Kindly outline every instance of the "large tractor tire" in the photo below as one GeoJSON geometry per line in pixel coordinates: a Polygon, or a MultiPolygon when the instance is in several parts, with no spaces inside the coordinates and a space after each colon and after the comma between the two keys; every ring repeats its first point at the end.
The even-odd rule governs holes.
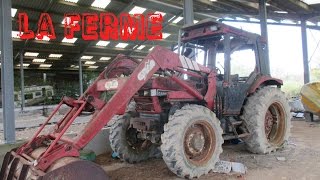
{"type": "Polygon", "coordinates": [[[194,178],[206,174],[213,169],[222,151],[223,138],[222,137],[222,130],[220,126],[220,122],[216,117],[214,113],[205,107],[197,105],[186,105],[169,117],[169,121],[164,127],[164,132],[161,137],[162,142],[161,149],[163,156],[163,158],[169,169],[177,175],[183,178],[194,178]]]}
{"type": "Polygon", "coordinates": [[[142,140],[137,138],[137,133],[136,129],[130,128],[129,129],[131,114],[128,112],[123,115],[119,116],[115,116],[110,122],[110,132],[109,137],[110,143],[112,150],[118,154],[119,158],[129,163],[137,163],[148,159],[154,157],[159,150],[156,145],[147,140],[142,140]]]}
{"type": "Polygon", "coordinates": [[[290,108],[284,93],[278,88],[272,87],[264,87],[259,90],[247,99],[247,101],[243,109],[243,114],[241,118],[244,120],[251,135],[247,137],[244,140],[247,146],[247,149],[253,153],[264,154],[272,152],[284,146],[288,139],[290,134],[291,123],[291,119],[290,108]]]}

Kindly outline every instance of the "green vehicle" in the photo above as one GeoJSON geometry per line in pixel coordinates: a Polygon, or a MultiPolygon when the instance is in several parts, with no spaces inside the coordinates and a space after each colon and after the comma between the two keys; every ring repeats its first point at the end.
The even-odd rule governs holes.
{"type": "MultiPolygon", "coordinates": [[[[54,94],[53,87],[48,85],[44,85],[46,86],[31,86],[25,87],[24,94],[25,102],[25,106],[29,106],[38,105],[45,102],[46,98],[47,99],[51,100],[54,94]]],[[[15,91],[14,94],[14,98],[16,108],[21,106],[21,91],[15,91]]]]}

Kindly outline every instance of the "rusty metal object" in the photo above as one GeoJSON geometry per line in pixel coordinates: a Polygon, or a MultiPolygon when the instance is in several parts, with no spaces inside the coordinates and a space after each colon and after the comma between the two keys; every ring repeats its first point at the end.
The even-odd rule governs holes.
{"type": "Polygon", "coordinates": [[[269,136],[273,127],[274,121],[273,116],[270,111],[271,110],[268,110],[265,116],[265,133],[268,139],[269,139],[269,136]]]}
{"type": "Polygon", "coordinates": [[[99,180],[108,180],[109,178],[103,169],[96,164],[92,162],[89,161],[77,160],[54,170],[47,173],[43,176],[38,179],[41,180],[55,180],[59,179],[74,180],[86,180],[90,179],[99,180]]]}
{"type": "Polygon", "coordinates": [[[39,176],[44,174],[44,173],[36,169],[32,166],[34,162],[30,162],[26,160],[22,157],[18,155],[13,151],[9,152],[7,152],[4,158],[0,174],[0,179],[2,180],[9,179],[7,180],[16,179],[22,180],[27,179],[37,179],[39,176]]]}
{"type": "Polygon", "coordinates": [[[267,138],[269,142],[276,145],[281,144],[284,137],[286,127],[285,120],[285,114],[284,109],[279,102],[273,102],[275,103],[271,104],[266,113],[265,118],[265,133],[267,138]]]}
{"type": "MultiPolygon", "coordinates": [[[[46,173],[36,169],[34,166],[36,164],[36,160],[31,162],[18,155],[13,151],[6,153],[0,173],[0,179],[3,180],[7,179],[10,180],[16,179],[19,180],[31,179],[48,180],[64,179],[73,180],[81,180],[92,179],[103,180],[108,179],[108,177],[103,169],[93,162],[80,160],[77,158],[71,157],[67,157],[60,159],[52,164],[46,173]]],[[[39,157],[46,149],[40,148],[34,152],[30,158],[39,157]]]]}
{"type": "Polygon", "coordinates": [[[207,122],[203,120],[199,120],[190,125],[188,129],[186,131],[184,137],[184,149],[187,157],[190,162],[195,165],[200,166],[204,165],[205,164],[209,161],[213,154],[216,146],[215,135],[214,131],[211,125],[207,122]]]}

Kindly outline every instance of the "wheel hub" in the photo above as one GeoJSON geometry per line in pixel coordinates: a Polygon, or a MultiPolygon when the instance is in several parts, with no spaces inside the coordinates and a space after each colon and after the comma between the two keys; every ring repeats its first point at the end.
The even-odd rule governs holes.
{"type": "Polygon", "coordinates": [[[209,123],[205,121],[198,121],[189,126],[189,127],[186,131],[184,137],[184,148],[186,156],[190,162],[196,165],[202,165],[209,161],[214,151],[216,143],[215,140],[215,134],[213,129],[209,123]]]}
{"type": "Polygon", "coordinates": [[[186,143],[191,154],[195,155],[201,153],[202,149],[203,151],[205,141],[203,133],[202,133],[200,128],[197,127],[190,131],[190,132],[187,138],[187,142],[186,143]]]}
{"type": "Polygon", "coordinates": [[[274,102],[274,103],[270,105],[265,115],[265,123],[264,121],[265,129],[265,133],[266,137],[270,143],[275,144],[281,144],[285,133],[285,117],[284,110],[280,103],[276,102],[274,102]]]}
{"type": "Polygon", "coordinates": [[[265,117],[265,132],[268,139],[269,139],[269,136],[271,132],[272,128],[274,124],[274,120],[272,115],[270,111],[268,110],[265,117]]]}

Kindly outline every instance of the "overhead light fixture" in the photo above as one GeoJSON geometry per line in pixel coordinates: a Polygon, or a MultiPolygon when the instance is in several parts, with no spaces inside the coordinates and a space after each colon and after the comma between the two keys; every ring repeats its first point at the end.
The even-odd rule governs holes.
{"type": "Polygon", "coordinates": [[[152,14],[156,14],[154,15],[149,16],[151,17],[156,16],[156,15],[161,14],[163,18],[166,14],[166,13],[159,11],[157,11],[152,14]]]}
{"type": "Polygon", "coordinates": [[[276,23],[278,22],[272,19],[267,19],[267,22],[270,23],[276,23]]]}
{"type": "Polygon", "coordinates": [[[44,41],[50,41],[50,38],[47,36],[43,36],[43,38],[42,39],[36,38],[38,37],[34,38],[37,40],[44,41]]]}
{"type": "Polygon", "coordinates": [[[153,47],[148,50],[151,51],[155,48],[153,47]]]}
{"type": "Polygon", "coordinates": [[[107,61],[111,59],[111,57],[101,57],[100,60],[103,61],[107,61]]]}
{"type": "Polygon", "coordinates": [[[136,49],[141,50],[146,47],[145,45],[141,45],[136,49]]]}
{"type": "Polygon", "coordinates": [[[135,48],[139,46],[137,45],[136,45],[131,49],[137,49],[135,48]]]}
{"type": "Polygon", "coordinates": [[[17,9],[13,8],[11,8],[11,16],[14,17],[15,17],[16,13],[17,13],[17,9]]]}
{"type": "Polygon", "coordinates": [[[66,37],[61,41],[64,43],[71,43],[72,44],[76,42],[77,40],[77,38],[67,39],[66,37]]]}
{"type": "Polygon", "coordinates": [[[301,0],[304,2],[309,5],[318,4],[320,4],[319,0],[301,0]]]}
{"type": "Polygon", "coordinates": [[[119,43],[115,46],[118,48],[124,48],[128,46],[128,43],[119,43]]]}
{"type": "Polygon", "coordinates": [[[101,46],[105,47],[111,42],[109,41],[100,41],[95,45],[97,46],[101,46]]]}
{"type": "Polygon", "coordinates": [[[31,62],[38,63],[42,63],[46,61],[46,59],[33,59],[33,61],[31,62]]]}
{"type": "Polygon", "coordinates": [[[306,21],[306,25],[312,26],[316,26],[316,24],[312,22],[308,21],[306,21]]]}
{"type": "Polygon", "coordinates": [[[131,14],[142,14],[145,10],[146,12],[146,8],[138,7],[140,6],[136,6],[128,13],[131,14]]]}
{"type": "Polygon", "coordinates": [[[286,20],[282,20],[279,22],[286,24],[297,24],[295,22],[291,20],[285,19],[286,20]]]}
{"type": "Polygon", "coordinates": [[[105,8],[106,8],[111,1],[112,0],[95,0],[91,5],[91,6],[104,9],[105,8]]]}
{"type": "MultiPolygon", "coordinates": [[[[23,63],[23,67],[27,67],[31,65],[27,63],[23,63]]],[[[18,63],[17,67],[21,67],[20,63],[19,65],[18,63]]]]}
{"type": "Polygon", "coordinates": [[[88,65],[92,65],[96,63],[97,62],[91,61],[86,61],[85,64],[88,65]]]}
{"type": "Polygon", "coordinates": [[[61,24],[65,24],[65,23],[70,21],[70,17],[65,17],[65,19],[64,17],[61,23],[61,24]]]}
{"type": "Polygon", "coordinates": [[[100,66],[91,66],[87,67],[90,69],[96,69],[100,66]]]}
{"type": "Polygon", "coordinates": [[[217,0],[209,0],[212,2],[217,2],[217,0]]]}
{"type": "Polygon", "coordinates": [[[39,54],[40,53],[30,52],[25,52],[24,56],[31,57],[37,57],[39,54]]]}
{"type": "Polygon", "coordinates": [[[194,20],[193,23],[195,24],[199,22],[198,20],[194,20]]]}
{"type": "Polygon", "coordinates": [[[261,20],[254,18],[250,18],[249,20],[253,22],[259,22],[261,20]]]}
{"type": "Polygon", "coordinates": [[[16,39],[20,39],[20,35],[19,37],[20,32],[18,31],[12,31],[12,38],[16,39]]]}
{"type": "Polygon", "coordinates": [[[162,33],[162,38],[165,39],[171,35],[170,33],[162,33]]]}
{"type": "Polygon", "coordinates": [[[228,17],[224,17],[223,20],[236,20],[234,18],[228,17]]]}
{"type": "Polygon", "coordinates": [[[79,68],[79,66],[77,65],[72,65],[69,67],[74,68],[79,68]]]}
{"type": "Polygon", "coordinates": [[[180,16],[180,17],[177,18],[172,22],[176,24],[179,22],[184,18],[180,16]]]}
{"type": "Polygon", "coordinates": [[[51,64],[40,64],[40,66],[38,67],[43,68],[49,68],[53,65],[51,64]]]}
{"type": "Polygon", "coordinates": [[[61,58],[62,56],[62,54],[51,54],[50,53],[49,58],[61,58]]]}
{"type": "Polygon", "coordinates": [[[239,21],[246,21],[246,19],[240,17],[236,17],[236,20],[239,21]]]}
{"type": "Polygon", "coordinates": [[[276,13],[283,14],[287,14],[289,12],[285,11],[273,11],[276,13]]]}
{"type": "Polygon", "coordinates": [[[165,12],[157,11],[153,13],[156,14],[161,14],[163,18],[166,14],[165,12]]]}
{"type": "Polygon", "coordinates": [[[172,17],[167,21],[170,22],[175,18],[177,17],[175,16],[172,17]]]}
{"type": "MultiPolygon", "coordinates": [[[[63,19],[61,23],[62,24],[68,23],[67,24],[69,25],[71,22],[71,18],[70,17],[67,17],[63,18],[63,19]]],[[[73,25],[75,25],[80,21],[73,21],[73,25]]]]}
{"type": "Polygon", "coordinates": [[[93,56],[82,56],[81,59],[85,60],[89,60],[93,58],[93,56]]]}
{"type": "Polygon", "coordinates": [[[80,0],[63,0],[65,1],[75,3],[76,3],[80,0]]]}

